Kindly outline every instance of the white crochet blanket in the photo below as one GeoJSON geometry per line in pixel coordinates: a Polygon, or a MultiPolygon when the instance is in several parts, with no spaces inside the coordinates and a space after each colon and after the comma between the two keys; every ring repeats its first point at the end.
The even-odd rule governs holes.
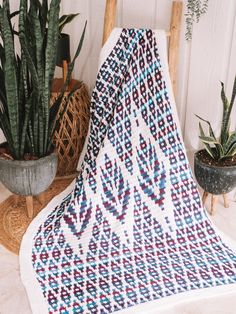
{"type": "Polygon", "coordinates": [[[162,67],[159,57],[158,37],[150,30],[131,30],[123,29],[116,43],[100,68],[92,98],[90,131],[82,167],[82,173],[77,179],[71,193],[56,208],[52,202],[34,221],[25,235],[21,251],[22,277],[27,290],[34,313],[112,313],[118,311],[134,313],[158,313],[158,307],[180,295],[186,298],[194,291],[207,291],[214,286],[218,294],[228,290],[235,291],[236,273],[236,255],[222,241],[209,220],[202,206],[199,194],[187,160],[176,117],[175,108],[170,97],[171,92],[165,83],[170,81],[162,67]]]}

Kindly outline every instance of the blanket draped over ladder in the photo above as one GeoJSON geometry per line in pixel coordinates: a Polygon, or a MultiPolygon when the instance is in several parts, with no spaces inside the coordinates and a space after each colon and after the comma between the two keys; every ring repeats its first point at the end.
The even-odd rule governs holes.
{"type": "Polygon", "coordinates": [[[73,190],[60,205],[45,214],[41,212],[41,223],[34,226],[34,233],[28,232],[25,236],[22,250],[31,250],[32,265],[25,283],[29,294],[41,292],[36,305],[32,305],[33,311],[41,313],[43,306],[50,313],[111,313],[146,302],[193,290],[236,283],[236,255],[225,245],[217,234],[202,206],[199,193],[191,172],[180,133],[175,120],[159,58],[158,39],[151,30],[123,29],[117,42],[100,68],[92,98],[90,131],[81,174],[77,179],[73,190]]]}

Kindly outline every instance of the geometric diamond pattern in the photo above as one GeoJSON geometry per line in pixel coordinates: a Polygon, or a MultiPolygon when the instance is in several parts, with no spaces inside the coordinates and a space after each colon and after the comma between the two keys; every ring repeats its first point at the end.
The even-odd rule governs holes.
{"type": "Polygon", "coordinates": [[[47,304],[48,313],[112,313],[123,309],[183,292],[234,283],[236,282],[236,255],[222,241],[215,231],[202,206],[199,194],[191,172],[177,125],[174,118],[159,58],[157,38],[151,30],[123,29],[118,41],[99,71],[92,98],[90,131],[87,150],[81,175],[77,179],[73,192],[62,201],[38,227],[33,238],[32,261],[34,276],[42,293],[42,298],[38,304],[47,304]]]}

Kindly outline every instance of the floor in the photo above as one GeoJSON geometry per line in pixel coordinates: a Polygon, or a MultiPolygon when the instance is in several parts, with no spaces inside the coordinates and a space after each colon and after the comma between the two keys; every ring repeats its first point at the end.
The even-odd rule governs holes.
{"type": "MultiPolygon", "coordinates": [[[[26,294],[23,287],[21,283],[19,271],[18,257],[10,252],[0,245],[0,314],[29,314],[31,313],[29,305],[26,294]]],[[[217,209],[215,214],[212,219],[218,228],[234,240],[236,241],[236,202],[232,201],[232,196],[231,194],[230,207],[225,209],[223,206],[223,199],[220,199],[217,205],[217,209]]],[[[0,183],[0,202],[6,198],[9,194],[0,183]]],[[[209,208],[209,202],[205,205],[209,208]]]]}

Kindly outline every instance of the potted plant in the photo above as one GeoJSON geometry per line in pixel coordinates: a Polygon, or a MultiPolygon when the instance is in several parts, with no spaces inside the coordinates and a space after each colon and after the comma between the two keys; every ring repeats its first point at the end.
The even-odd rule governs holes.
{"type": "Polygon", "coordinates": [[[236,95],[236,77],[235,77],[231,99],[229,101],[225,94],[225,90],[224,83],[221,82],[221,97],[223,105],[223,114],[221,124],[220,136],[217,138],[213,130],[210,122],[198,116],[196,116],[208,126],[208,135],[204,131],[201,122],[199,122],[200,138],[205,148],[195,153],[194,160],[194,170],[197,181],[204,191],[213,195],[224,195],[232,190],[236,187],[236,131],[231,131],[230,119],[236,95]]]}
{"type": "Polygon", "coordinates": [[[83,42],[86,24],[75,55],[69,67],[66,81],[60,94],[51,106],[49,106],[51,89],[56,63],[56,55],[59,33],[59,22],[60,0],[52,0],[48,5],[48,0],[36,1],[21,0],[19,11],[19,31],[15,31],[11,19],[9,0],[3,0],[0,10],[0,33],[2,41],[0,45],[0,126],[6,139],[0,150],[0,178],[5,186],[14,193],[24,195],[37,195],[46,189],[55,177],[57,165],[57,156],[53,148],[53,136],[59,122],[57,115],[76,59],[80,52],[83,42]],[[20,54],[16,54],[15,36],[19,36],[20,48],[20,54]]]}
{"type": "Polygon", "coordinates": [[[62,67],[63,67],[63,61],[66,61],[68,64],[71,60],[70,51],[70,35],[66,33],[63,32],[64,27],[69,23],[77,16],[79,15],[79,13],[75,13],[75,14],[62,15],[59,20],[59,36],[57,52],[57,58],[56,65],[62,67]]]}

